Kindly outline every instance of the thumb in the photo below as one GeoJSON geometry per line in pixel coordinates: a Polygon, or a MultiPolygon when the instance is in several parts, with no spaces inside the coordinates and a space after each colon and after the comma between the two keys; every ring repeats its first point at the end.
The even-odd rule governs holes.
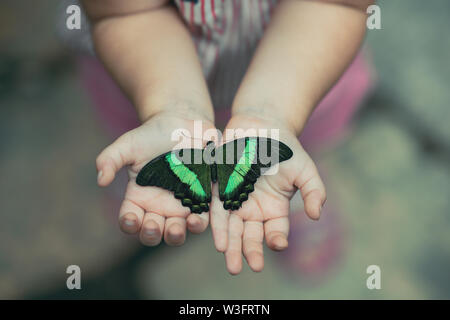
{"type": "Polygon", "coordinates": [[[296,187],[300,190],[304,203],[304,207],[306,214],[312,219],[319,220],[322,207],[326,200],[326,192],[325,187],[319,174],[317,168],[312,160],[308,156],[308,159],[303,169],[296,178],[294,183],[296,187]]]}
{"type": "Polygon", "coordinates": [[[133,163],[131,148],[131,143],[129,134],[126,133],[120,137],[110,145],[101,152],[98,156],[96,160],[96,165],[98,173],[97,182],[99,186],[107,186],[113,181],[116,174],[123,166],[128,165],[133,163]]]}

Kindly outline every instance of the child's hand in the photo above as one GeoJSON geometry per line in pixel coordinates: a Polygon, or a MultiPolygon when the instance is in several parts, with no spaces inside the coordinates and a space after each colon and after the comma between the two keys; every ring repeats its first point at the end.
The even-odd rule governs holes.
{"type": "MultiPolygon", "coordinates": [[[[176,142],[170,140],[173,130],[183,128],[193,132],[193,120],[189,120],[177,115],[160,113],[137,128],[124,134],[104,150],[97,158],[98,182],[99,186],[107,186],[112,182],[117,172],[125,165],[129,165],[129,181],[124,199],[120,208],[119,221],[122,231],[129,234],[139,234],[141,242],[146,245],[154,246],[159,244],[163,235],[166,243],[170,245],[180,245],[184,243],[186,234],[186,226],[192,233],[200,233],[206,229],[209,219],[209,213],[197,214],[190,214],[189,208],[183,207],[180,201],[174,198],[172,192],[156,187],[142,187],[136,184],[135,179],[141,168],[149,161],[161,154],[170,151],[176,142]]],[[[207,121],[202,121],[203,130],[214,128],[213,124],[207,121]]]]}
{"type": "Polygon", "coordinates": [[[306,213],[311,219],[319,219],[321,208],[326,199],[325,189],[322,181],[312,160],[303,149],[294,133],[274,122],[247,116],[234,116],[228,124],[226,129],[239,128],[245,129],[252,128],[276,129],[280,129],[280,140],[289,146],[293,152],[293,156],[290,160],[280,163],[278,174],[261,176],[255,184],[255,191],[250,194],[248,199],[239,210],[231,212],[224,209],[218,197],[217,185],[213,190],[211,209],[211,223],[216,249],[225,253],[227,267],[229,272],[233,274],[239,273],[242,268],[242,251],[252,271],[261,271],[264,265],[263,250],[263,238],[265,237],[267,245],[274,250],[282,250],[288,247],[287,237],[289,230],[289,202],[298,188],[301,192],[306,213]]]}

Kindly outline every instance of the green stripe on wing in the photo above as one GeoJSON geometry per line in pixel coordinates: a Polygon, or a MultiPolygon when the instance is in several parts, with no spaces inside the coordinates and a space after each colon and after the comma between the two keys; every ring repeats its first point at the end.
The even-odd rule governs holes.
{"type": "Polygon", "coordinates": [[[175,175],[180,179],[180,181],[188,185],[190,190],[197,196],[201,198],[206,198],[206,194],[200,182],[197,177],[197,175],[184,165],[181,160],[177,158],[177,157],[174,153],[170,153],[166,155],[166,159],[169,164],[170,168],[175,175]]]}
{"type": "Polygon", "coordinates": [[[229,194],[233,192],[244,180],[245,175],[247,174],[251,167],[256,156],[257,146],[257,138],[248,138],[245,148],[240,158],[228,180],[224,193],[229,194]]]}

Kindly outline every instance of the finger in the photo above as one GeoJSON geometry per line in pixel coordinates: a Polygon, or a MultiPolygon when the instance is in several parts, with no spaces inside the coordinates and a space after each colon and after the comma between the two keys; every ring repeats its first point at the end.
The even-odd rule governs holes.
{"type": "Polygon", "coordinates": [[[143,244],[149,246],[154,246],[158,245],[161,241],[162,236],[164,228],[165,217],[162,216],[155,213],[149,213],[151,212],[145,214],[140,234],[140,239],[143,244]]]}
{"type": "Polygon", "coordinates": [[[243,244],[243,252],[248,264],[253,271],[258,272],[262,271],[264,267],[263,247],[264,229],[262,222],[252,221],[248,221],[244,223],[243,244]]]}
{"type": "Polygon", "coordinates": [[[167,244],[173,246],[178,246],[183,244],[185,240],[186,234],[186,219],[178,217],[171,217],[166,219],[164,233],[164,239],[167,244]]]}
{"type": "Polygon", "coordinates": [[[273,250],[278,251],[285,250],[288,246],[288,241],[287,239],[289,231],[289,221],[288,217],[274,218],[276,219],[267,220],[264,224],[264,232],[267,246],[273,250]]]}
{"type": "Polygon", "coordinates": [[[175,199],[173,193],[169,191],[162,188],[154,187],[144,187],[137,185],[135,180],[130,180],[127,190],[127,195],[132,195],[132,199],[139,199],[142,206],[151,212],[156,212],[163,216],[177,217],[181,217],[185,219],[190,213],[190,208],[182,206],[181,201],[175,199]]]}
{"type": "Polygon", "coordinates": [[[241,272],[242,268],[242,237],[244,226],[242,219],[238,215],[232,214],[229,219],[228,236],[228,246],[225,252],[226,265],[228,270],[231,274],[235,275],[241,272]]]}
{"type": "Polygon", "coordinates": [[[228,231],[229,215],[229,211],[224,209],[223,205],[218,196],[218,189],[217,184],[213,186],[213,193],[211,205],[211,226],[213,237],[214,243],[217,251],[221,252],[225,252],[227,248],[228,244],[228,231]]]}
{"type": "Polygon", "coordinates": [[[201,233],[205,231],[208,225],[209,221],[209,212],[198,214],[190,214],[187,218],[187,227],[190,232],[197,234],[201,233]]]}
{"type": "Polygon", "coordinates": [[[122,203],[121,207],[119,211],[119,225],[121,229],[124,233],[131,234],[135,234],[140,230],[142,223],[144,215],[144,210],[136,204],[129,199],[125,198],[122,203]]]}
{"type": "Polygon", "coordinates": [[[114,142],[102,151],[98,156],[96,160],[96,164],[98,172],[97,181],[99,186],[106,186],[110,184],[114,179],[116,173],[124,166],[132,163],[132,158],[133,154],[131,151],[131,145],[129,135],[125,134],[120,137],[114,142]]]}
{"type": "Polygon", "coordinates": [[[325,187],[315,165],[310,158],[305,166],[305,167],[295,181],[295,185],[300,191],[303,199],[305,212],[312,219],[319,220],[322,207],[326,200],[326,194],[325,187]]]}

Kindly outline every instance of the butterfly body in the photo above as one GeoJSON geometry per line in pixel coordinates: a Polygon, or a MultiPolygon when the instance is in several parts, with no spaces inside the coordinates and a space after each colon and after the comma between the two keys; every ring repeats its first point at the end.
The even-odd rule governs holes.
{"type": "Polygon", "coordinates": [[[250,193],[254,191],[254,185],[264,169],[268,168],[275,164],[289,159],[292,155],[292,151],[284,144],[273,139],[257,137],[246,137],[229,142],[217,148],[211,140],[204,149],[180,149],[163,154],[152,160],[143,167],[136,178],[136,183],[141,186],[157,186],[173,192],[175,197],[181,201],[182,205],[190,208],[191,212],[195,213],[208,212],[211,199],[211,183],[219,182],[219,197],[225,209],[230,210],[238,210],[248,198],[250,193]]]}

